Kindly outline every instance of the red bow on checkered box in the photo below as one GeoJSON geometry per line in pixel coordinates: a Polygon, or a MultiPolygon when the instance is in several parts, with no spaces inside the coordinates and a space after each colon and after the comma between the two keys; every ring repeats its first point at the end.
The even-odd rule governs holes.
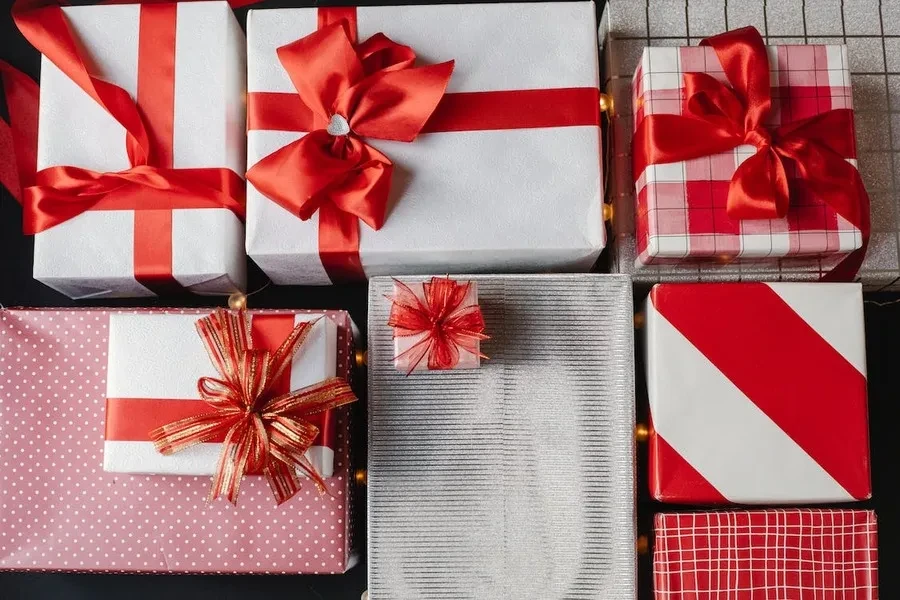
{"type": "Polygon", "coordinates": [[[635,130],[633,147],[636,213],[637,266],[705,261],[770,261],[783,257],[820,259],[833,280],[853,279],[864,255],[869,231],[869,201],[856,168],[856,149],[847,48],[841,45],[802,45],[766,46],[755,28],[743,28],[704,40],[699,47],[657,47],[645,49],[633,81],[635,130]]]}

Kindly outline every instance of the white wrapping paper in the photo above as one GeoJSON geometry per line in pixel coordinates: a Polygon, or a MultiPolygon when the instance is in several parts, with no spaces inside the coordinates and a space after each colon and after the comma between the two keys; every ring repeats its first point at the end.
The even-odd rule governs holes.
{"type": "MultiPolygon", "coordinates": [[[[185,400],[200,400],[196,383],[202,376],[218,377],[194,324],[203,315],[191,314],[126,314],[112,313],[110,319],[107,384],[107,398],[131,398],[185,400]]],[[[214,474],[221,447],[220,443],[203,443],[169,456],[158,453],[151,441],[106,441],[104,445],[104,470],[112,472],[191,475],[210,475],[214,474]]],[[[298,389],[334,376],[336,372],[337,328],[332,319],[315,314],[297,314],[294,319],[295,323],[318,319],[291,365],[291,389],[298,389]]],[[[331,477],[333,470],[334,450],[323,446],[313,446],[306,455],[323,477],[331,477]]]]}
{"type": "MultiPolygon", "coordinates": [[[[606,243],[601,211],[600,132],[596,126],[422,134],[412,143],[369,141],[395,163],[387,223],[378,232],[361,225],[360,256],[366,276],[442,272],[486,272],[589,269],[606,243]]],[[[372,7],[357,8],[359,39],[364,40],[377,32],[414,48],[422,65],[456,60],[447,93],[599,86],[594,6],[593,2],[372,7]]],[[[330,284],[318,255],[316,214],[305,223],[248,185],[247,253],[278,284],[330,284]]],[[[247,19],[249,92],[297,92],[276,56],[276,49],[316,30],[317,8],[250,11],[247,19]]],[[[291,132],[252,130],[248,132],[248,166],[303,135],[291,132]]]]}
{"type": "MultiPolygon", "coordinates": [[[[228,167],[243,177],[245,170],[245,40],[238,23],[226,1],[180,3],[177,8],[174,121],[174,168],[228,167]]],[[[35,236],[34,278],[71,297],[134,297],[155,295],[134,279],[134,210],[99,210],[87,212],[35,236]]],[[[42,60],[37,168],[69,165],[106,172],[128,169],[124,128],[46,58],[42,60]]],[[[244,287],[246,266],[242,244],[244,226],[234,214],[224,209],[178,209],[173,211],[173,276],[181,285],[201,294],[227,294],[244,287]]],[[[135,97],[137,89],[140,5],[67,7],[63,9],[72,30],[89,54],[95,75],[116,84],[135,97]]]]}

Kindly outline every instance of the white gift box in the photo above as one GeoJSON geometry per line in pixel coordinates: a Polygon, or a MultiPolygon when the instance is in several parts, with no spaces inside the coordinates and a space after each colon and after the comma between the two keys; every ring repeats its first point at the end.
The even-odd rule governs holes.
{"type": "MultiPolygon", "coordinates": [[[[219,377],[194,325],[203,314],[134,314],[114,313],[110,315],[107,381],[108,412],[112,401],[119,399],[188,401],[201,399],[198,390],[198,380],[203,377],[219,377]]],[[[104,470],[109,472],[188,475],[214,475],[222,443],[203,443],[168,456],[160,454],[150,440],[106,440],[104,444],[104,470]]],[[[303,345],[293,359],[290,372],[290,390],[296,390],[335,376],[337,361],[337,325],[328,315],[312,313],[293,314],[293,323],[316,320],[303,345]]],[[[306,456],[324,478],[333,474],[334,449],[323,445],[313,445],[306,456]]]]}
{"type": "MultiPolygon", "coordinates": [[[[414,335],[394,335],[394,366],[403,373],[410,373],[412,355],[407,354],[414,346],[422,341],[431,332],[424,332],[414,335]]],[[[477,354],[470,352],[462,347],[458,347],[459,359],[451,370],[480,368],[482,358],[477,354]]],[[[470,281],[466,282],[460,281],[461,285],[469,284],[468,290],[459,307],[463,308],[478,304],[478,281],[470,281]]],[[[425,301],[424,282],[416,282],[408,284],[409,289],[424,303],[425,301]]],[[[428,353],[416,364],[412,371],[428,371],[428,353]]],[[[393,294],[397,295],[398,285],[395,281],[393,294]]]]}
{"type": "MultiPolygon", "coordinates": [[[[174,109],[172,152],[174,168],[229,168],[243,178],[245,171],[245,40],[239,25],[226,1],[178,3],[175,30],[174,109]]],[[[134,280],[135,210],[90,210],[35,236],[34,278],[73,298],[154,296],[153,292],[134,280]]],[[[44,56],[42,61],[37,168],[75,166],[102,172],[122,171],[129,168],[125,129],[44,56]]],[[[183,287],[200,294],[227,294],[244,288],[246,263],[242,246],[244,228],[238,217],[224,208],[172,210],[172,275],[183,287]]],[[[64,7],[66,20],[88,55],[93,74],[126,90],[134,99],[137,95],[141,6],[131,5],[64,7]]]]}
{"type": "MultiPolygon", "coordinates": [[[[602,214],[600,129],[594,125],[496,130],[424,133],[411,143],[366,140],[395,164],[387,222],[378,232],[360,225],[360,260],[367,276],[418,273],[589,270],[606,244],[602,214]]],[[[419,65],[456,60],[447,93],[599,87],[595,8],[593,2],[363,7],[356,8],[359,41],[379,32],[417,51],[419,65]]],[[[330,284],[318,254],[318,214],[305,222],[248,185],[247,252],[276,284],[330,284]]],[[[317,8],[249,11],[248,22],[248,92],[297,93],[275,50],[317,30],[317,8]]],[[[295,131],[248,130],[248,166],[305,135],[295,131]]]]}

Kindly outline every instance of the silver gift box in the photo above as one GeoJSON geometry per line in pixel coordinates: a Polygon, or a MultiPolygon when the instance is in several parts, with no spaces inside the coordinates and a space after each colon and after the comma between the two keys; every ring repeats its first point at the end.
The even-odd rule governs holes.
{"type": "MultiPolygon", "coordinates": [[[[369,291],[369,395],[368,530],[369,600],[495,600],[533,598],[543,600],[634,600],[636,592],[635,573],[633,309],[630,277],[618,275],[453,276],[459,281],[476,280],[489,338],[481,348],[490,358],[475,370],[417,372],[407,377],[393,366],[392,329],[387,325],[393,281],[383,276],[371,279],[369,291]]],[[[424,277],[403,277],[404,282],[424,281],[424,277]]]]}
{"type": "Polygon", "coordinates": [[[654,265],[635,268],[634,207],[634,188],[631,176],[631,137],[632,131],[631,80],[644,47],[696,45],[705,37],[748,25],[756,26],[768,44],[845,43],[849,51],[860,171],[871,199],[872,233],[865,261],[857,277],[867,290],[900,290],[900,130],[900,10],[900,2],[872,0],[744,0],[729,3],[714,0],[609,0],[601,23],[602,67],[602,87],[613,97],[616,109],[610,133],[607,202],[614,203],[615,217],[610,244],[610,271],[633,275],[635,283],[647,288],[655,282],[734,281],[815,281],[822,275],[822,265],[817,260],[787,259],[770,265],[710,264],[676,266],[654,265]]]}

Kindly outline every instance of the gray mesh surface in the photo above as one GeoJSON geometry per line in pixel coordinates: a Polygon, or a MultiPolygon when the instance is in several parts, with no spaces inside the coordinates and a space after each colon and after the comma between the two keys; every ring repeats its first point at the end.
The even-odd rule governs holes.
{"type": "MultiPolygon", "coordinates": [[[[478,370],[416,373],[407,378],[393,367],[392,331],[387,325],[392,279],[372,278],[369,290],[369,424],[368,547],[370,600],[494,600],[517,599],[556,600],[632,600],[635,596],[633,311],[630,278],[612,275],[458,276],[459,280],[475,279],[490,338],[481,348],[490,358],[478,370]]],[[[423,281],[423,277],[404,277],[404,282],[423,281]]]]}
{"type": "Polygon", "coordinates": [[[758,265],[652,266],[635,269],[634,198],[630,162],[632,122],[630,82],[644,46],[695,45],[706,36],[753,24],[771,45],[804,43],[847,44],[850,62],[858,146],[859,168],[872,202],[872,237],[859,277],[867,290],[900,290],[898,212],[900,205],[900,0],[609,0],[607,25],[600,30],[607,40],[602,63],[604,87],[614,98],[617,111],[612,133],[612,162],[610,190],[616,217],[611,248],[611,271],[632,274],[636,283],[647,284],[663,281],[705,281],[728,280],[802,281],[819,279],[821,269],[817,261],[786,260],[768,268],[758,265]]]}

